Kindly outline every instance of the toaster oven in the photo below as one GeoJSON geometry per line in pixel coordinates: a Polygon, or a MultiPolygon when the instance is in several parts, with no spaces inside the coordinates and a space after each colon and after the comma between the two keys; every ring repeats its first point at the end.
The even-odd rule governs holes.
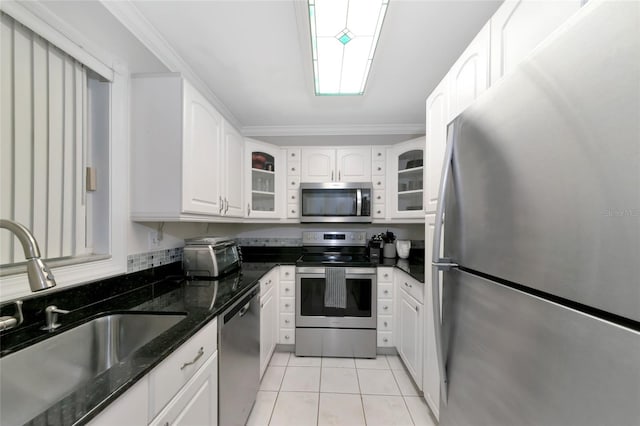
{"type": "Polygon", "coordinates": [[[184,272],[187,276],[198,277],[218,277],[241,267],[241,256],[239,248],[235,240],[228,237],[202,237],[200,238],[186,240],[183,255],[183,268],[184,272]]]}

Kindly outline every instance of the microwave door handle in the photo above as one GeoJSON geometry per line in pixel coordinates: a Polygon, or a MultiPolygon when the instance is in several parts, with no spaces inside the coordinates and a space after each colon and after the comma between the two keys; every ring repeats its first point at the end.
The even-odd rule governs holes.
{"type": "Polygon", "coordinates": [[[362,191],[361,189],[357,189],[356,192],[356,216],[361,216],[362,214],[362,191]]]}

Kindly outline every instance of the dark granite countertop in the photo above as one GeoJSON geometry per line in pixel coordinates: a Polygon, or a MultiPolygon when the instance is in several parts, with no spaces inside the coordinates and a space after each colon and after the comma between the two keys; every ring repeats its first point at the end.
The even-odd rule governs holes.
{"type": "MultiPolygon", "coordinates": [[[[297,250],[284,251],[260,249],[246,257],[241,270],[216,280],[185,280],[181,274],[180,265],[176,264],[136,273],[49,293],[44,296],[25,298],[24,305],[25,318],[43,318],[44,307],[53,304],[72,312],[59,319],[64,325],[54,332],[56,335],[98,317],[114,313],[131,312],[186,313],[186,318],[139,349],[124,361],[112,367],[25,424],[32,425],[81,425],[87,423],[198,331],[257,284],[258,280],[274,266],[295,264],[298,254],[297,250]]],[[[44,322],[40,319],[0,335],[0,356],[4,357],[43,340],[53,335],[38,329],[44,322]]],[[[424,259],[417,259],[405,261],[398,259],[384,259],[379,266],[397,267],[404,270],[417,280],[424,282],[424,259]]],[[[12,313],[12,304],[5,304],[0,309],[2,315],[12,313]]]]}
{"type": "Polygon", "coordinates": [[[384,258],[378,266],[391,267],[395,267],[404,271],[412,277],[422,283],[425,283],[425,263],[424,258],[394,259],[384,258]]]}
{"type": "MultiPolygon", "coordinates": [[[[210,321],[254,287],[260,278],[277,264],[271,263],[247,263],[241,272],[232,273],[218,280],[185,280],[178,276],[164,278],[144,284],[103,301],[88,303],[60,319],[64,325],[54,332],[58,334],[90,320],[110,313],[131,312],[187,313],[186,318],[139,349],[122,362],[112,367],[25,424],[34,425],[80,425],[86,423],[122,394],[210,321]]],[[[1,336],[2,356],[7,356],[25,347],[46,339],[51,334],[39,330],[38,323],[1,336]]],[[[58,306],[66,308],[72,303],[59,294],[58,306]]]]}

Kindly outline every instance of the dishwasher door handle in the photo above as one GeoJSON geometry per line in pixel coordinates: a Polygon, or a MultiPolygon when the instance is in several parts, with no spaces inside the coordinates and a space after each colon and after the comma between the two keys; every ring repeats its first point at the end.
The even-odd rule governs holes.
{"type": "Polygon", "coordinates": [[[250,302],[248,302],[245,306],[240,309],[239,313],[239,317],[243,317],[247,312],[248,311],[250,306],[250,302]]]}

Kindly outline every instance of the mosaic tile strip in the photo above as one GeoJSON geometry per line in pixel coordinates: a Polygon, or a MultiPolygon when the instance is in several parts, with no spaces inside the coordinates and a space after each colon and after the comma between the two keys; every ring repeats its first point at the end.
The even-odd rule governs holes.
{"type": "Polygon", "coordinates": [[[182,262],[183,248],[175,248],[144,253],[128,255],[127,260],[127,273],[130,273],[148,269],[159,266],[177,262],[182,262]]]}
{"type": "Polygon", "coordinates": [[[239,246],[260,246],[283,247],[298,247],[302,246],[302,238],[287,238],[270,237],[266,238],[237,238],[236,240],[239,246]]]}

